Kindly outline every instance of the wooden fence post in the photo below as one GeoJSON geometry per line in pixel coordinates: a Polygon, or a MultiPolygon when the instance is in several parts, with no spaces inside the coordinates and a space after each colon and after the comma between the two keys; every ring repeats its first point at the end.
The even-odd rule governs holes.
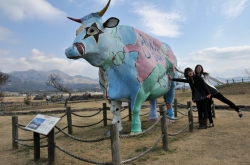
{"type": "Polygon", "coordinates": [[[212,117],[215,118],[216,117],[215,112],[215,107],[214,102],[215,101],[211,100],[211,105],[212,117]]]}
{"type": "Polygon", "coordinates": [[[177,117],[177,99],[174,99],[174,116],[177,117]]]}
{"type": "Polygon", "coordinates": [[[129,105],[127,106],[129,106],[128,111],[129,109],[129,121],[132,121],[132,116],[131,103],[129,101],[129,105]]]}
{"type": "Polygon", "coordinates": [[[39,160],[40,158],[40,134],[39,133],[33,132],[34,144],[34,160],[35,162],[39,160]]]}
{"type": "Polygon", "coordinates": [[[73,133],[72,124],[72,120],[71,111],[71,107],[66,107],[67,120],[68,124],[68,133],[71,134],[73,133]]]}
{"type": "Polygon", "coordinates": [[[111,142],[112,158],[112,163],[115,165],[119,165],[121,164],[120,149],[120,141],[118,128],[117,123],[115,124],[111,124],[110,128],[111,138],[111,142]]]}
{"type": "Polygon", "coordinates": [[[14,149],[18,149],[18,143],[15,141],[18,140],[18,127],[15,125],[18,124],[18,116],[12,116],[12,148],[14,149]]]}
{"type": "Polygon", "coordinates": [[[107,108],[106,103],[103,103],[103,120],[104,126],[107,126],[107,108]]]}
{"type": "Polygon", "coordinates": [[[188,109],[190,109],[188,112],[188,120],[189,118],[188,122],[190,123],[189,127],[189,131],[192,132],[193,132],[194,127],[193,120],[193,115],[192,110],[193,112],[192,106],[192,102],[190,101],[188,101],[187,104],[188,109]]]}
{"type": "Polygon", "coordinates": [[[54,163],[55,157],[55,148],[54,133],[54,128],[53,128],[48,135],[48,164],[50,165],[54,163]]]}
{"type": "Polygon", "coordinates": [[[169,151],[169,147],[168,143],[169,145],[168,134],[168,130],[166,122],[166,118],[165,107],[166,109],[165,105],[161,105],[160,108],[160,115],[162,116],[161,121],[161,126],[162,134],[164,134],[163,138],[162,136],[163,149],[167,151],[168,149],[169,151]]]}

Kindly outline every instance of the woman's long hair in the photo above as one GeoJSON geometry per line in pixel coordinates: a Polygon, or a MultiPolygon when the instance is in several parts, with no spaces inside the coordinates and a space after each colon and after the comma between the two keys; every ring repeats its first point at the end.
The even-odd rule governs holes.
{"type": "Polygon", "coordinates": [[[189,79],[188,72],[192,71],[193,73],[193,70],[192,69],[188,67],[188,69],[187,67],[184,71],[184,77],[187,79],[189,79]]]}
{"type": "Polygon", "coordinates": [[[197,67],[201,66],[199,67],[201,67],[201,71],[200,74],[204,76],[210,74],[206,72],[205,73],[203,68],[202,65],[198,64],[197,66],[196,64],[195,70],[195,74],[198,75],[199,75],[196,71],[197,67]]]}

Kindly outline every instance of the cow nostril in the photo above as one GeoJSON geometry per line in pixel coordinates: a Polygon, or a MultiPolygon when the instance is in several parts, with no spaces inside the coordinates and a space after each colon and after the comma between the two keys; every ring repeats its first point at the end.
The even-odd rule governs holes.
{"type": "Polygon", "coordinates": [[[70,56],[73,52],[73,50],[71,49],[69,49],[68,53],[70,56]]]}
{"type": "Polygon", "coordinates": [[[72,48],[68,48],[65,50],[65,54],[68,56],[72,56],[73,55],[73,51],[72,48]]]}

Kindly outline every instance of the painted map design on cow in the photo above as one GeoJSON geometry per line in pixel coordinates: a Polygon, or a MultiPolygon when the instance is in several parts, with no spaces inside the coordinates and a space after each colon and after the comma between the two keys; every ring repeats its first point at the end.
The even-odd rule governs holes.
{"type": "Polygon", "coordinates": [[[127,53],[136,51],[137,53],[138,51],[138,58],[136,64],[136,65],[138,72],[138,79],[141,84],[150,74],[153,70],[157,64],[159,64],[166,68],[166,58],[174,64],[175,64],[175,58],[173,53],[171,49],[165,44],[164,44],[158,40],[134,28],[135,33],[137,37],[137,41],[136,41],[135,45],[129,44],[124,47],[124,51],[127,53]]]}

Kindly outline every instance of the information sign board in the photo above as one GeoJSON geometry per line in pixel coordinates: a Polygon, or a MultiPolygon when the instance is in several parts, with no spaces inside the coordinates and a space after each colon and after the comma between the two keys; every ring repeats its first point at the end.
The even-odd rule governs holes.
{"type": "Polygon", "coordinates": [[[52,129],[60,120],[61,118],[54,117],[45,115],[38,114],[25,128],[32,131],[42,134],[47,135],[52,129]]]}

